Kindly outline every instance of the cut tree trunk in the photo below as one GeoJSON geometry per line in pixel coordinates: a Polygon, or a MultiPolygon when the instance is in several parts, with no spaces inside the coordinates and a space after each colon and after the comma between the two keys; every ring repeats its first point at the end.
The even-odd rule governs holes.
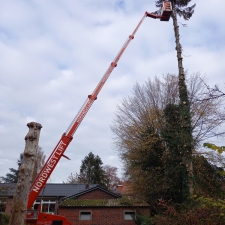
{"type": "Polygon", "coordinates": [[[31,122],[26,125],[30,128],[29,129],[28,133],[25,137],[25,143],[26,141],[25,148],[23,158],[21,165],[19,169],[18,181],[16,187],[15,193],[14,194],[12,208],[12,212],[9,225],[24,225],[24,221],[26,212],[28,196],[31,183],[32,175],[33,173],[34,163],[36,156],[38,145],[40,133],[41,128],[42,128],[41,124],[35,122],[31,122]]]}

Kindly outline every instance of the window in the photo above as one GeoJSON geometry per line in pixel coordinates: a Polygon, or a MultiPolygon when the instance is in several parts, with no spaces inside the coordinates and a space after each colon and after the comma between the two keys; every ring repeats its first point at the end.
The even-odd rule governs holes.
{"type": "Polygon", "coordinates": [[[35,210],[36,209],[40,209],[43,212],[54,214],[55,211],[55,207],[56,201],[52,200],[45,200],[39,201],[41,200],[36,200],[33,206],[35,210]]]}
{"type": "Polygon", "coordinates": [[[6,206],[7,201],[6,198],[1,198],[0,201],[0,212],[5,212],[6,206]]]}
{"type": "Polygon", "coordinates": [[[124,220],[135,220],[135,212],[131,211],[127,212],[129,211],[125,212],[124,213],[124,220]]]}
{"type": "Polygon", "coordinates": [[[92,220],[92,212],[90,211],[80,211],[80,220],[92,220]]]}

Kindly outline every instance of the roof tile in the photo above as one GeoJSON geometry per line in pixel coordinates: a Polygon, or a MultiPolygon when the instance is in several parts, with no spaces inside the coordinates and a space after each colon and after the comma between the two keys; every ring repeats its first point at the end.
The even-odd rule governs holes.
{"type": "Polygon", "coordinates": [[[149,207],[149,205],[147,203],[136,200],[126,198],[112,199],[84,199],[75,199],[71,198],[64,201],[60,204],[60,207],[149,207]]]}
{"type": "MultiPolygon", "coordinates": [[[[76,194],[77,194],[86,190],[86,184],[67,184],[51,183],[47,183],[45,188],[40,192],[39,196],[54,197],[63,197],[70,196],[76,194]]],[[[13,196],[14,192],[15,192],[16,184],[14,183],[0,183],[0,196],[13,196]]],[[[98,186],[97,184],[89,184],[89,188],[92,188],[98,186]]]]}

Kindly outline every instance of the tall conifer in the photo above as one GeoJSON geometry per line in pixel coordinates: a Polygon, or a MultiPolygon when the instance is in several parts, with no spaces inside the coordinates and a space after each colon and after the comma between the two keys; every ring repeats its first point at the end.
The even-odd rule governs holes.
{"type": "MultiPolygon", "coordinates": [[[[179,80],[179,93],[180,103],[179,101],[180,113],[181,139],[183,155],[183,159],[182,164],[186,167],[187,175],[186,179],[187,183],[186,189],[184,186],[184,191],[183,195],[187,197],[193,193],[193,180],[192,157],[193,146],[192,128],[191,124],[190,103],[188,97],[187,87],[185,80],[185,74],[183,65],[182,48],[180,43],[180,39],[179,28],[177,20],[177,15],[181,17],[185,20],[189,20],[194,12],[195,4],[189,7],[188,5],[192,0],[171,0],[172,7],[173,11],[172,16],[174,30],[176,47],[178,64],[179,80]]],[[[156,0],[156,7],[162,7],[163,0],[156,0]]]]}
{"type": "Polygon", "coordinates": [[[91,151],[87,156],[86,155],[83,161],[82,159],[82,165],[81,163],[79,178],[78,177],[79,183],[98,184],[102,187],[105,188],[107,188],[108,180],[104,170],[103,169],[103,163],[101,159],[98,155],[94,155],[91,151]]]}

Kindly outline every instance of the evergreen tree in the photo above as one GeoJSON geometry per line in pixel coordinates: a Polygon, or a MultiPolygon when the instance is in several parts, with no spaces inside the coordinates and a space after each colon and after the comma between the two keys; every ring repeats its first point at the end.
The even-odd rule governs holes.
{"type": "MultiPolygon", "coordinates": [[[[182,129],[180,119],[179,91],[178,86],[178,77],[174,75],[169,74],[160,79],[156,77],[153,81],[149,78],[143,86],[136,84],[131,95],[123,100],[116,113],[115,118],[111,127],[115,136],[114,143],[116,149],[123,164],[125,174],[127,179],[132,181],[132,185],[135,190],[134,194],[148,202],[152,206],[156,205],[159,198],[176,202],[182,202],[188,195],[188,175],[185,160],[185,151],[183,150],[182,129]]],[[[191,107],[195,149],[197,150],[203,140],[206,139],[216,133],[215,125],[224,123],[219,118],[222,112],[218,111],[215,113],[214,109],[219,109],[219,102],[194,101],[207,90],[204,89],[205,85],[202,79],[196,74],[188,79],[188,91],[191,107]],[[215,116],[217,120],[210,119],[215,116]]],[[[214,164],[218,164],[218,160],[215,159],[214,164]]]]}
{"type": "Polygon", "coordinates": [[[3,177],[3,175],[1,178],[4,183],[17,183],[18,179],[19,168],[22,162],[23,156],[22,152],[20,155],[20,157],[17,161],[18,168],[17,169],[11,168],[9,168],[10,172],[5,175],[7,176],[3,177]]]}
{"type": "MultiPolygon", "coordinates": [[[[194,13],[194,9],[196,5],[197,4],[191,5],[193,6],[188,7],[188,4],[192,1],[190,0],[170,0],[170,1],[172,4],[173,12],[173,16],[176,16],[177,13],[181,18],[182,16],[185,20],[189,20],[193,14],[194,13]]],[[[156,6],[161,8],[162,4],[165,0],[156,0],[156,6]]]]}
{"type": "MultiPolygon", "coordinates": [[[[18,179],[19,168],[22,162],[23,158],[23,152],[22,154],[21,152],[20,157],[17,161],[18,168],[16,169],[13,168],[9,168],[10,172],[11,173],[7,173],[5,177],[0,177],[4,183],[17,183],[18,179]]],[[[32,180],[33,181],[38,173],[41,169],[43,165],[45,160],[45,156],[43,150],[42,152],[42,148],[38,146],[37,153],[34,163],[34,167],[33,171],[32,180]]]]}
{"type": "MultiPolygon", "coordinates": [[[[174,29],[176,47],[178,64],[179,78],[179,92],[180,104],[179,102],[180,110],[181,137],[183,156],[184,154],[183,161],[184,165],[186,165],[187,177],[186,176],[187,183],[186,190],[186,194],[187,198],[190,194],[193,194],[193,179],[192,156],[193,146],[192,128],[191,123],[190,104],[186,85],[185,80],[185,76],[183,64],[182,47],[180,43],[180,39],[179,28],[177,20],[177,15],[181,17],[185,20],[189,20],[194,12],[195,4],[189,7],[187,6],[192,0],[171,0],[173,12],[172,17],[174,29]]],[[[163,0],[156,0],[156,7],[161,7],[163,0]]]]}
{"type": "Polygon", "coordinates": [[[182,150],[181,127],[180,119],[180,110],[179,105],[172,104],[168,104],[164,111],[165,123],[164,128],[162,131],[162,138],[165,143],[166,147],[163,158],[163,163],[165,171],[165,177],[167,177],[169,187],[167,191],[168,196],[175,202],[181,203],[187,197],[186,194],[187,180],[185,179],[187,176],[187,172],[184,163],[183,164],[184,153],[182,150]]]}
{"type": "Polygon", "coordinates": [[[98,184],[102,187],[105,188],[107,188],[108,180],[103,168],[103,164],[101,159],[98,155],[96,156],[91,152],[86,156],[85,157],[83,161],[82,159],[82,165],[81,163],[79,178],[78,177],[79,183],[98,184]]]}
{"type": "Polygon", "coordinates": [[[214,165],[207,161],[207,159],[203,156],[195,156],[193,159],[193,171],[195,183],[195,187],[194,191],[196,195],[205,197],[210,198],[223,198],[225,193],[224,186],[225,177],[223,168],[219,167],[216,165],[214,165]]]}

